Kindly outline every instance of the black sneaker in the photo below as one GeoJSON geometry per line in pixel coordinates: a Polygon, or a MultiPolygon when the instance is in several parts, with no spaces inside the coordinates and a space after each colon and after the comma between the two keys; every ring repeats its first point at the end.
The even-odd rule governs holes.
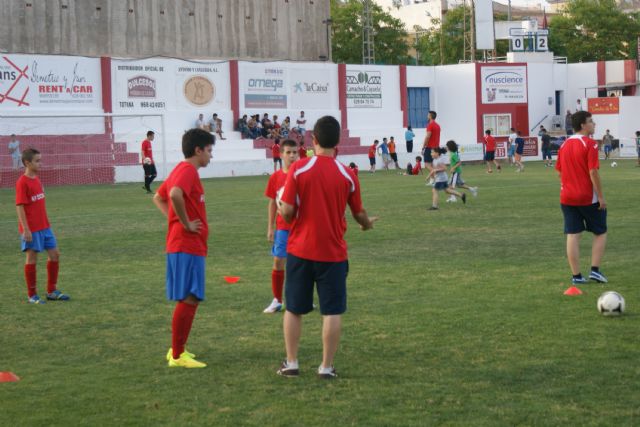
{"type": "Polygon", "coordinates": [[[466,204],[466,193],[462,193],[461,197],[463,204],[466,204]]]}
{"type": "Polygon", "coordinates": [[[277,371],[277,374],[281,376],[288,377],[298,377],[299,375],[299,369],[297,368],[289,368],[288,365],[287,360],[283,361],[280,367],[277,371]]]}
{"type": "Polygon", "coordinates": [[[427,209],[427,210],[431,211],[436,210],[438,210],[438,207],[435,207],[433,206],[427,209]]]}
{"type": "Polygon", "coordinates": [[[320,372],[320,368],[319,367],[318,374],[318,378],[323,379],[334,379],[338,377],[335,368],[331,367],[330,371],[328,372],[320,372]]]}

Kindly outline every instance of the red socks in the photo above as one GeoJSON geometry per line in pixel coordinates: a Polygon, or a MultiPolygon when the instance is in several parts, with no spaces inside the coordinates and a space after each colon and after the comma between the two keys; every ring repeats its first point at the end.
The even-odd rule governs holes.
{"type": "Polygon", "coordinates": [[[272,270],[272,288],[273,296],[277,299],[279,303],[282,303],[282,298],[284,281],[285,273],[283,270],[272,270]]]}
{"type": "Polygon", "coordinates": [[[189,336],[195,314],[198,306],[184,303],[179,301],[176,305],[173,316],[172,325],[172,350],[174,359],[178,359],[183,352],[189,336]]]}
{"type": "Polygon", "coordinates": [[[59,267],[59,261],[47,261],[47,272],[48,276],[47,287],[47,293],[51,293],[55,291],[57,283],[59,267]]]}
{"type": "Polygon", "coordinates": [[[33,297],[36,293],[36,264],[25,264],[24,267],[25,280],[27,285],[28,295],[29,298],[33,297]]]}

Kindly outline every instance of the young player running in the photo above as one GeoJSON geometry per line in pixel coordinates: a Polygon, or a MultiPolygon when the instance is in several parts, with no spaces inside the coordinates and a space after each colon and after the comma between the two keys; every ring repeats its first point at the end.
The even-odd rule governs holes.
{"type": "Polygon", "coordinates": [[[444,191],[448,194],[453,195],[462,199],[463,203],[466,203],[466,194],[458,192],[448,187],[447,164],[448,159],[444,155],[447,149],[441,148],[433,148],[431,151],[431,155],[433,159],[432,169],[428,177],[429,178],[433,178],[435,181],[432,191],[432,206],[427,210],[438,210],[439,198],[438,191],[444,191]]]}
{"type": "Polygon", "coordinates": [[[19,229],[21,236],[21,249],[26,255],[26,261],[24,271],[28,294],[28,302],[32,304],[43,304],[47,301],[41,299],[37,294],[36,283],[36,266],[38,253],[46,250],[48,255],[47,268],[47,300],[53,300],[64,301],[69,300],[69,296],[57,289],[57,283],[59,267],[59,252],[56,239],[50,226],[46,210],[44,189],[38,175],[41,165],[41,154],[36,149],[25,149],[22,154],[22,162],[25,167],[25,172],[18,180],[16,184],[16,205],[19,229]]]}
{"type": "Polygon", "coordinates": [[[323,357],[317,373],[320,378],[331,379],[337,376],[333,364],[341,333],[341,316],[347,309],[346,281],[348,270],[347,248],[344,239],[346,228],[345,209],[348,204],[352,214],[363,230],[371,229],[376,218],[369,218],[361,203],[359,180],[352,171],[333,158],[333,152],[340,139],[340,125],[335,118],[326,115],[316,122],[313,132],[313,140],[316,156],[294,163],[289,171],[281,200],[280,213],[287,222],[293,221],[287,249],[286,276],[286,310],[283,323],[286,352],[286,359],[277,372],[281,376],[294,377],[299,376],[298,351],[302,325],[302,316],[313,310],[313,289],[317,289],[323,322],[323,357]]]}
{"type": "Polygon", "coordinates": [[[182,149],[185,160],[178,164],[158,190],[154,198],[155,205],[168,218],[168,229],[166,241],[167,262],[166,277],[166,291],[167,299],[177,302],[173,315],[172,326],[172,346],[167,353],[168,367],[203,368],[207,365],[194,359],[195,355],[189,352],[185,348],[199,303],[205,298],[205,258],[207,254],[208,226],[206,212],[204,191],[197,170],[208,165],[212,157],[212,147],[215,142],[215,136],[202,129],[191,129],[184,134],[182,140],[182,149]]]}
{"type": "MultiPolygon", "coordinates": [[[[468,189],[475,198],[477,196],[478,188],[476,187],[472,187],[466,184],[461,175],[462,174],[461,161],[458,150],[458,146],[452,139],[446,143],[447,150],[449,153],[449,159],[451,178],[449,183],[451,188],[454,189],[457,187],[468,189]]],[[[450,195],[446,202],[454,202],[458,199],[453,195],[450,195]]]]}
{"type": "Polygon", "coordinates": [[[290,227],[277,212],[277,208],[279,204],[289,168],[298,159],[299,153],[295,140],[285,140],[281,145],[280,152],[283,163],[283,167],[274,173],[269,179],[265,192],[265,196],[269,198],[268,207],[268,224],[267,237],[270,242],[273,242],[272,250],[273,262],[273,267],[271,277],[271,284],[273,296],[273,300],[269,306],[262,312],[267,313],[274,313],[282,310],[282,297],[285,273],[286,251],[290,227]]]}

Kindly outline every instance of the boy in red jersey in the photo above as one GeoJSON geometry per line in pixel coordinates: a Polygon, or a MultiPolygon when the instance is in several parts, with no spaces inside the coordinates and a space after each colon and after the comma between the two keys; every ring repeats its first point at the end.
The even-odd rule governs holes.
{"type": "Polygon", "coordinates": [[[369,148],[368,152],[368,156],[370,164],[370,168],[369,172],[374,174],[376,167],[376,159],[377,147],[379,142],[378,140],[374,140],[374,142],[369,148]]]}
{"type": "Polygon", "coordinates": [[[316,285],[323,322],[323,359],[318,371],[318,377],[328,379],[336,377],[333,361],[339,342],[341,330],[341,316],[346,310],[346,280],[348,269],[347,247],[344,238],[346,227],[345,209],[348,203],[352,214],[363,230],[371,229],[376,218],[370,218],[362,206],[358,179],[351,170],[333,158],[334,150],[339,141],[340,126],[336,119],[326,115],[316,122],[313,132],[314,157],[296,162],[289,170],[279,210],[285,221],[292,223],[287,249],[285,297],[287,301],[283,327],[287,357],[277,372],[281,376],[294,377],[300,375],[297,357],[303,315],[313,310],[313,289],[316,285]]]}
{"type": "Polygon", "coordinates": [[[25,172],[18,180],[16,184],[16,205],[19,227],[19,232],[21,236],[21,250],[26,253],[26,260],[24,271],[28,294],[28,302],[32,304],[45,304],[45,300],[40,299],[36,291],[36,266],[38,253],[46,250],[48,255],[47,268],[47,300],[65,301],[71,299],[56,288],[59,268],[59,252],[56,239],[50,227],[46,211],[44,188],[37,175],[40,169],[41,157],[39,151],[32,149],[25,149],[22,154],[22,162],[25,167],[25,172]]]}
{"type": "Polygon", "coordinates": [[[556,169],[559,173],[561,182],[560,197],[561,208],[564,216],[564,231],[567,236],[567,255],[572,274],[572,284],[582,284],[587,282],[580,272],[579,257],[579,246],[581,234],[585,229],[593,233],[591,271],[588,278],[601,283],[607,283],[607,279],[599,270],[601,260],[605,250],[607,235],[607,206],[603,193],[599,172],[598,143],[589,137],[594,133],[595,125],[588,111],[579,111],[572,116],[573,129],[577,132],[563,143],[558,153],[556,169]]]}
{"type": "Polygon", "coordinates": [[[268,226],[267,237],[270,242],[274,242],[271,251],[274,258],[271,280],[272,286],[273,300],[269,306],[262,312],[267,313],[274,313],[282,310],[282,293],[284,284],[287,240],[289,235],[290,225],[283,220],[281,216],[277,214],[277,210],[290,166],[298,159],[298,150],[296,142],[288,139],[281,144],[281,157],[284,159],[283,168],[275,172],[269,179],[265,192],[265,196],[269,198],[268,209],[268,226]]]}
{"type": "Polygon", "coordinates": [[[307,158],[307,150],[304,145],[304,139],[301,139],[299,145],[300,143],[299,154],[299,159],[307,158]]]}
{"type": "Polygon", "coordinates": [[[495,158],[496,143],[495,139],[491,134],[491,129],[486,129],[485,134],[484,140],[483,142],[485,146],[485,154],[484,159],[486,163],[487,167],[487,173],[492,173],[491,163],[494,163],[498,172],[502,171],[501,170],[501,166],[495,158]]]}
{"type": "Polygon", "coordinates": [[[212,157],[212,147],[215,143],[215,136],[202,129],[191,129],[184,134],[182,140],[182,149],[185,160],[177,165],[159,189],[153,199],[156,206],[168,219],[168,226],[166,250],[167,254],[166,287],[167,299],[177,301],[172,320],[172,346],[167,353],[168,367],[203,368],[207,365],[194,359],[195,355],[186,351],[186,345],[199,302],[204,300],[205,286],[205,258],[207,254],[208,223],[206,215],[204,191],[197,170],[208,165],[212,157]]]}
{"type": "Polygon", "coordinates": [[[274,143],[271,148],[272,150],[273,163],[274,169],[274,174],[277,170],[277,166],[279,163],[280,168],[282,168],[282,162],[280,154],[280,141],[277,137],[274,141],[274,143]]]}
{"type": "Polygon", "coordinates": [[[152,131],[147,131],[147,138],[142,142],[141,147],[141,159],[144,171],[145,177],[145,181],[144,188],[148,194],[152,194],[151,190],[150,185],[157,176],[157,172],[153,158],[152,147],[151,143],[154,139],[155,133],[152,131]]]}
{"type": "MultiPolygon", "coordinates": [[[[426,128],[426,132],[425,139],[423,143],[422,151],[425,168],[427,168],[431,173],[433,160],[431,153],[433,148],[439,148],[441,129],[440,125],[436,121],[437,113],[434,111],[429,111],[428,116],[428,124],[426,128]]],[[[428,183],[432,183],[431,179],[428,183]]]]}

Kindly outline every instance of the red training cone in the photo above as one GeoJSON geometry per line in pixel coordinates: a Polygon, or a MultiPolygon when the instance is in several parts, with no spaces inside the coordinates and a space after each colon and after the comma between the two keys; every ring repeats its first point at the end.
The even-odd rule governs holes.
{"type": "Polygon", "coordinates": [[[570,286],[564,293],[564,295],[573,296],[581,295],[582,293],[582,291],[578,288],[575,286],[570,286]]]}
{"type": "Polygon", "coordinates": [[[239,281],[240,277],[238,276],[224,276],[224,279],[227,283],[232,284],[236,283],[239,281]]]}
{"type": "Polygon", "coordinates": [[[0,372],[0,383],[9,382],[16,382],[20,380],[20,378],[11,372],[0,372]]]}

